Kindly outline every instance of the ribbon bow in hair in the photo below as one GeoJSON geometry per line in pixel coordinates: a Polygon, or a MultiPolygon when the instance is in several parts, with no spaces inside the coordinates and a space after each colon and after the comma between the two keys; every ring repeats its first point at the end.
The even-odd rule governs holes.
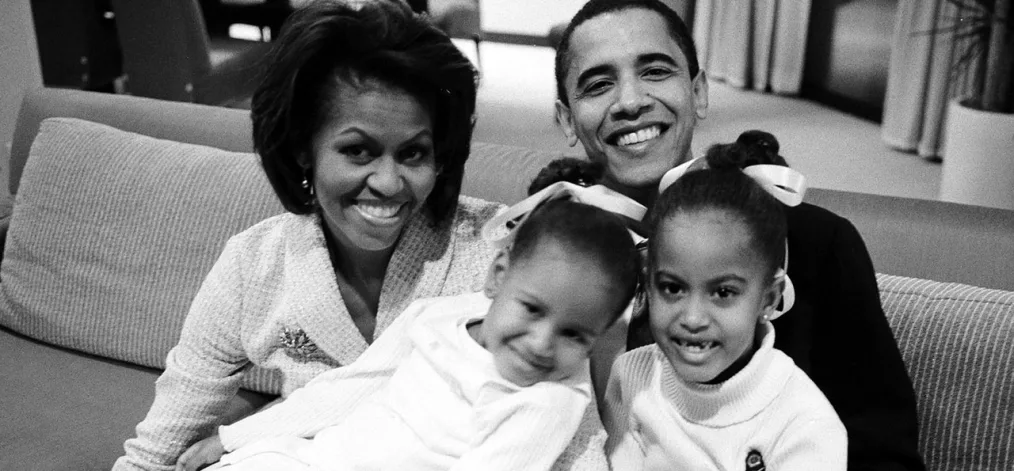
{"type": "MultiPolygon", "coordinates": [[[[782,203],[791,207],[798,206],[802,201],[807,188],[805,177],[800,173],[788,167],[777,165],[760,164],[746,167],[742,171],[756,182],[766,191],[782,203]]],[[[788,263],[788,247],[786,242],[784,267],[778,269],[775,276],[784,280],[783,296],[781,309],[776,309],[774,313],[768,320],[773,320],[791,309],[794,304],[795,296],[794,286],[786,271],[788,263]]],[[[702,168],[704,161],[700,158],[695,158],[668,171],[663,177],[659,186],[659,193],[664,191],[689,170],[702,168]]]]}
{"type": "MultiPolygon", "coordinates": [[[[496,249],[503,249],[511,244],[517,229],[529,216],[534,209],[544,202],[563,198],[597,207],[638,221],[642,220],[646,212],[646,208],[628,197],[600,185],[584,187],[568,182],[557,182],[532,195],[502,212],[485,223],[482,230],[483,238],[496,249]]],[[[645,239],[631,231],[635,243],[645,239]]]]}
{"type": "MultiPolygon", "coordinates": [[[[770,194],[787,206],[793,207],[800,204],[807,188],[805,177],[797,171],[781,165],[758,164],[747,167],[741,171],[749,176],[770,194]]],[[[659,185],[659,194],[691,169],[703,168],[703,158],[698,157],[682,164],[670,170],[664,174],[659,185]]]]}

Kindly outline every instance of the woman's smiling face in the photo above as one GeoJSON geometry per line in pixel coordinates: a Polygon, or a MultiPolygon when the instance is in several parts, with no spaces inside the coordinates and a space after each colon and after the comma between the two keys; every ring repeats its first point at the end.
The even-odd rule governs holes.
{"type": "Polygon", "coordinates": [[[329,116],[312,141],[313,160],[312,169],[314,190],[327,228],[342,247],[373,251],[389,249],[394,246],[411,215],[422,206],[433,189],[438,172],[434,152],[432,121],[429,111],[413,96],[402,90],[368,78],[353,81],[336,80],[337,89],[329,116]]]}

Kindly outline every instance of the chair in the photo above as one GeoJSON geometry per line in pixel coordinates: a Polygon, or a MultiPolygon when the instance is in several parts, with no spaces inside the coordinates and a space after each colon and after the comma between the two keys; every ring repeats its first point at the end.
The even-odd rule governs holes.
{"type": "Polygon", "coordinates": [[[125,89],[128,94],[160,99],[244,108],[256,85],[259,65],[268,48],[267,43],[209,36],[198,0],[111,0],[123,56],[123,68],[126,76],[125,89]]]}
{"type": "Polygon", "coordinates": [[[115,91],[115,81],[122,75],[121,54],[114,23],[105,16],[109,8],[109,0],[30,0],[31,8],[44,84],[48,87],[71,88],[109,92],[115,91]]]}
{"type": "Polygon", "coordinates": [[[286,19],[292,12],[293,8],[288,0],[199,0],[209,33],[213,38],[217,35],[227,35],[230,25],[238,23],[256,26],[269,31],[271,38],[277,38],[280,32],[281,27],[286,19]]]}

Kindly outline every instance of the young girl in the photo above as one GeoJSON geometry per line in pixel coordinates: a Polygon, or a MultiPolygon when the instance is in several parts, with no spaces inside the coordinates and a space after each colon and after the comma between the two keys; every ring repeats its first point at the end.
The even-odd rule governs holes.
{"type": "Polygon", "coordinates": [[[659,196],[648,221],[652,236],[649,244],[647,286],[648,321],[655,343],[623,354],[614,364],[606,393],[603,421],[609,434],[606,451],[615,470],[667,469],[726,470],[846,470],[846,432],[835,411],[813,382],[783,352],[773,349],[775,333],[770,321],[777,313],[786,281],[782,267],[786,253],[786,226],[782,204],[739,168],[705,169],[686,172],[659,196]]]}
{"type": "Polygon", "coordinates": [[[587,357],[598,336],[619,318],[633,295],[638,270],[632,240],[619,217],[597,207],[556,199],[536,208],[517,230],[509,249],[499,252],[490,268],[483,293],[416,301],[354,364],[324,373],[282,403],[219,431],[221,439],[211,438],[211,445],[233,452],[223,457],[218,467],[231,470],[324,469],[549,469],[573,437],[592,398],[587,357]]]}

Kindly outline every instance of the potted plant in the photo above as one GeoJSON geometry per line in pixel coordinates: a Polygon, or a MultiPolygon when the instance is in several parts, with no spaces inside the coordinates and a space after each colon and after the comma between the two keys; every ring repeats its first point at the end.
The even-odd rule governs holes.
{"type": "Polygon", "coordinates": [[[954,79],[965,85],[965,94],[950,102],[946,120],[940,200],[1014,209],[1014,22],[1011,15],[1011,4],[1014,0],[945,0],[956,13],[954,25],[933,30],[932,34],[951,34],[959,55],[954,64],[954,79]]]}

